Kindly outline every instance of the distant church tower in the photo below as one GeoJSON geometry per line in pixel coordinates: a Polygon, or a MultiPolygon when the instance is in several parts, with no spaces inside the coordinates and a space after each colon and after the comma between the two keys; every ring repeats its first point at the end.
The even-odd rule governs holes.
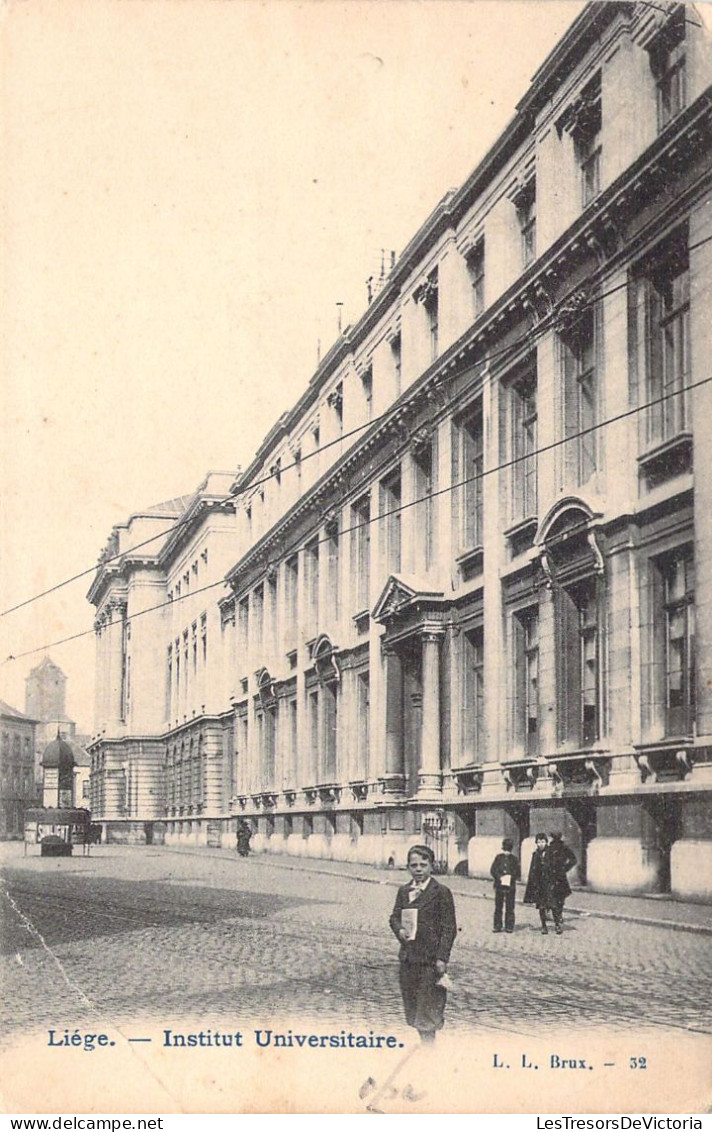
{"type": "Polygon", "coordinates": [[[36,731],[37,750],[42,751],[45,747],[56,735],[59,727],[64,738],[73,738],[77,725],[66,717],[66,690],[67,678],[63,672],[49,657],[45,657],[41,662],[32,669],[26,679],[26,714],[41,722],[36,731]]]}

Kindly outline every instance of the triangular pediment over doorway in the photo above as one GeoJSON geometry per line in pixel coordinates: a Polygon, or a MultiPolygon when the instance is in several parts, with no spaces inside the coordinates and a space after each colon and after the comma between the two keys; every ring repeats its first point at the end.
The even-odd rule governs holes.
{"type": "Polygon", "coordinates": [[[372,617],[375,622],[385,623],[400,615],[419,603],[438,604],[444,601],[444,595],[442,591],[435,590],[421,579],[417,579],[409,576],[392,574],[389,578],[372,612],[372,617]]]}

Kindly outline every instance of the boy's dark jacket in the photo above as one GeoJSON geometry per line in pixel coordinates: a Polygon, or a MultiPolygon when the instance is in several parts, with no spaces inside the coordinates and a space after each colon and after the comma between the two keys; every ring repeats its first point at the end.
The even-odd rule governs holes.
{"type": "Polygon", "coordinates": [[[518,858],[511,852],[502,852],[497,854],[492,864],[490,872],[497,886],[503,875],[511,875],[515,883],[520,877],[520,868],[518,858]]]}
{"type": "Polygon", "coordinates": [[[453,896],[450,890],[431,877],[425,892],[419,894],[412,903],[408,896],[411,885],[407,884],[399,888],[389,923],[397,938],[401,925],[401,911],[405,908],[418,909],[417,935],[413,941],[401,942],[400,960],[407,963],[433,964],[438,960],[448,962],[457,931],[453,896]]]}

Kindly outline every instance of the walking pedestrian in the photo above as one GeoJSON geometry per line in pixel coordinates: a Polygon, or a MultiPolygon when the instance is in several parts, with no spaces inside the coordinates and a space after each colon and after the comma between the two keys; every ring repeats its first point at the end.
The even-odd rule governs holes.
{"type": "Polygon", "coordinates": [[[493,933],[502,933],[503,912],[504,910],[504,927],[506,932],[510,934],[514,931],[515,919],[515,909],[516,883],[520,876],[519,860],[513,852],[513,841],[509,838],[505,838],[502,842],[502,852],[496,855],[493,861],[490,872],[494,882],[495,904],[493,933]]]}
{"type": "Polygon", "coordinates": [[[236,836],[236,848],[239,855],[246,858],[249,854],[250,848],[250,842],[252,834],[251,830],[247,823],[243,820],[238,826],[236,836]]]}
{"type": "Polygon", "coordinates": [[[434,854],[428,846],[416,845],[409,849],[407,862],[412,881],[399,888],[389,923],[400,944],[400,963],[399,980],[407,1024],[417,1029],[424,1045],[435,1041],[436,1032],[443,1027],[447,993],[442,981],[446,973],[452,947],[457,933],[454,902],[451,890],[433,879],[434,854]]]}
{"type": "Polygon", "coordinates": [[[568,845],[563,841],[561,833],[551,833],[551,839],[546,853],[545,868],[548,906],[551,910],[554,922],[556,934],[560,935],[563,931],[563,909],[566,898],[572,893],[567,876],[568,871],[576,865],[576,857],[568,845]]]}

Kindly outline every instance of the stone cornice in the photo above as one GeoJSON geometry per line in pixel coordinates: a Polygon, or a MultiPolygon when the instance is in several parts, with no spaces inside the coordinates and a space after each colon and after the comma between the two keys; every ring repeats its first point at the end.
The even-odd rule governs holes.
{"type": "Polygon", "coordinates": [[[167,742],[192,730],[198,729],[206,725],[215,724],[221,724],[233,714],[232,709],[216,714],[209,714],[203,713],[181,723],[161,733],[157,736],[162,742],[167,742]]]}
{"type": "Polygon", "coordinates": [[[343,364],[352,359],[372,331],[396,301],[418,265],[425,271],[424,258],[443,234],[461,222],[477,198],[530,136],[534,127],[536,115],[551,96],[552,86],[561,80],[562,70],[572,68],[595,43],[603,28],[621,13],[633,12],[635,4],[602,0],[586,7],[576,19],[535,75],[527,92],[517,105],[515,117],[462,186],[447,193],[410,240],[387,277],[382,288],[354,326],[347,326],[322,359],[302,396],[291,410],[283,414],[265,438],[245,473],[233,485],[233,492],[259,474],[269,452],[285,439],[289,441],[295,424],[318,398],[324,387],[343,364]]]}
{"type": "MultiPolygon", "coordinates": [[[[405,445],[421,407],[446,397],[448,384],[465,367],[487,363],[487,348],[513,324],[539,322],[554,314],[554,290],[557,280],[594,255],[609,269],[614,259],[630,254],[622,232],[629,216],[640,209],[641,186],[649,190],[656,180],[665,181],[695,160],[700,138],[712,128],[712,94],[708,90],[674,121],[674,128],[664,131],[628,169],[584,211],[575,223],[490,307],[477,318],[470,328],[424,372],[393,406],[387,417],[376,421],[322,477],[227,573],[226,582],[237,592],[239,575],[252,567],[261,555],[268,561],[294,550],[285,546],[287,531],[310,511],[318,512],[327,494],[340,491],[345,500],[353,492],[348,483],[355,467],[389,437],[401,437],[405,445]]],[[[555,306],[565,305],[571,296],[565,294],[555,306]]],[[[506,366],[514,364],[513,352],[506,366]]]]}
{"type": "Polygon", "coordinates": [[[156,562],[165,569],[184,545],[188,542],[202,522],[213,513],[217,512],[230,513],[234,514],[236,510],[236,501],[234,496],[203,496],[197,497],[188,509],[176,529],[172,531],[156,557],[156,562]]]}

